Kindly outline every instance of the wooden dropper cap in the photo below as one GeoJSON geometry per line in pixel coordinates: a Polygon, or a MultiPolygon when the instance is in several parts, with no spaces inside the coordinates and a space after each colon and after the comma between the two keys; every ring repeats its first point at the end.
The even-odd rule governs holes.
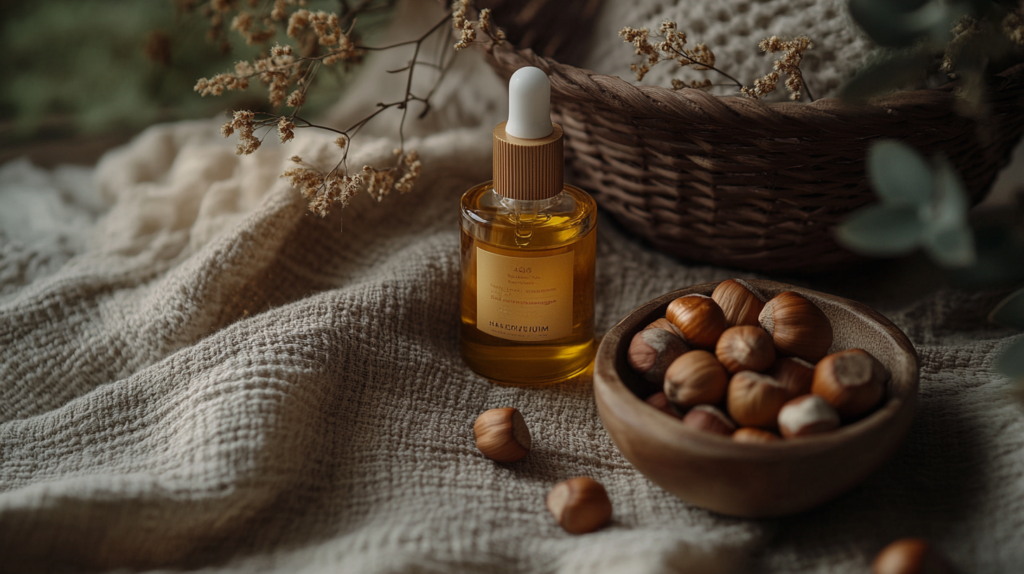
{"type": "Polygon", "coordinates": [[[495,191],[503,197],[518,200],[541,200],[551,198],[562,191],[564,185],[563,129],[550,121],[550,83],[546,75],[539,68],[527,67],[519,70],[511,77],[509,89],[509,120],[496,126],[493,133],[493,174],[495,191]]]}

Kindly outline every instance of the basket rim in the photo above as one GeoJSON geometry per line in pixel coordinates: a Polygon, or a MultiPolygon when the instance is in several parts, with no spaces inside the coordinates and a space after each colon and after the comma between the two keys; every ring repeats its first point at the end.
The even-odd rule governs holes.
{"type": "MultiPolygon", "coordinates": [[[[830,123],[849,126],[851,122],[863,122],[867,117],[908,116],[947,115],[955,105],[954,89],[959,85],[956,81],[934,88],[901,91],[874,98],[866,103],[853,104],[836,97],[821,98],[812,102],[766,102],[742,96],[716,96],[698,89],[686,88],[675,90],[660,86],[637,86],[617,76],[601,74],[537,55],[530,49],[517,49],[506,43],[486,47],[488,58],[499,73],[510,74],[522,66],[535,66],[545,71],[551,80],[552,102],[585,104],[628,117],[672,120],[704,124],[729,125],[738,128],[749,127],[752,121],[763,127],[773,124],[784,125],[791,131],[795,123],[812,124],[818,129],[827,128],[830,123]]],[[[988,87],[989,96],[1024,87],[1024,63],[1018,63],[995,75],[988,87]]]]}

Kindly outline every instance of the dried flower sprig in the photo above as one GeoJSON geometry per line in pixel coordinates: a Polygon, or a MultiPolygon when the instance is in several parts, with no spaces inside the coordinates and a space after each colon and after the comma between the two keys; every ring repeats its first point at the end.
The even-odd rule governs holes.
{"type": "MultiPolygon", "coordinates": [[[[274,45],[266,56],[236,64],[234,72],[199,79],[194,89],[202,95],[222,95],[225,91],[246,89],[254,77],[267,86],[269,102],[276,107],[284,104],[293,110],[286,114],[260,113],[244,110],[235,111],[232,120],[221,126],[224,137],[238,133],[237,154],[250,154],[257,150],[267,133],[276,131],[281,144],[292,141],[298,128],[318,128],[339,134],[335,141],[342,156],[332,169],[324,172],[296,156],[291,159],[300,166],[288,169],[280,176],[289,180],[307,200],[311,211],[323,217],[336,205],[345,206],[357,190],[365,188],[378,202],[392,190],[404,193],[411,191],[421,173],[422,165],[416,150],[405,150],[404,126],[411,102],[422,104],[421,118],[429,111],[430,99],[454,60],[454,50],[441,53],[437,62],[427,62],[420,59],[421,48],[427,39],[439,32],[445,34],[441,44],[450,43],[455,35],[462,36],[454,46],[456,51],[477,41],[476,29],[482,31],[493,44],[503,43],[505,35],[492,23],[489,9],[481,10],[476,21],[466,18],[472,7],[472,0],[457,0],[446,15],[418,38],[385,46],[363,46],[353,32],[357,15],[380,8],[373,0],[363,0],[353,8],[342,0],[342,13],[313,12],[304,8],[305,0],[276,0],[269,12],[259,17],[264,27],[258,28],[252,15],[240,10],[233,20],[231,28],[252,43],[268,41],[265,32],[284,22],[286,35],[300,42],[300,54],[290,45],[274,45]],[[340,62],[347,66],[359,63],[366,52],[394,49],[412,45],[413,53],[408,65],[390,73],[406,72],[406,88],[402,99],[378,103],[376,110],[344,130],[312,123],[299,114],[320,68],[340,62]],[[351,139],[373,118],[392,107],[402,110],[399,132],[400,147],[395,150],[395,163],[385,169],[366,165],[359,171],[350,175],[347,165],[351,139]],[[414,94],[412,85],[415,69],[423,64],[439,69],[438,77],[426,96],[414,94]],[[260,129],[265,130],[262,137],[256,135],[260,129]],[[444,27],[450,19],[452,27],[444,27]]],[[[237,0],[211,0],[207,7],[209,12],[221,22],[237,4],[237,0]]],[[[384,0],[384,4],[392,5],[395,0],[384,0]]]]}
{"type": "MultiPolygon", "coordinates": [[[[743,93],[752,98],[758,99],[775,90],[782,74],[788,75],[785,84],[791,93],[791,99],[798,100],[805,92],[813,102],[813,97],[806,85],[799,67],[805,51],[813,46],[810,40],[803,36],[787,41],[775,36],[762,40],[759,45],[762,52],[773,54],[779,52],[784,54],[773,63],[773,71],[754,82],[754,88],[748,88],[737,79],[716,67],[716,55],[706,44],[700,43],[691,48],[687,47],[688,38],[685,32],[679,31],[676,23],[670,20],[664,20],[655,35],[647,28],[624,27],[618,32],[624,41],[634,46],[636,55],[644,57],[641,62],[630,66],[638,81],[643,79],[654,65],[667,61],[673,61],[681,67],[690,67],[699,71],[713,71],[727,79],[743,93]]],[[[715,84],[709,79],[687,81],[672,79],[672,88],[676,90],[687,88],[707,90],[715,84]]]]}
{"type": "MultiPolygon", "coordinates": [[[[674,61],[681,67],[689,66],[698,71],[713,71],[728,79],[740,89],[744,86],[735,78],[715,67],[716,58],[713,52],[706,44],[700,43],[691,48],[686,47],[688,39],[686,33],[678,30],[675,21],[663,20],[658,33],[652,35],[648,28],[623,27],[619,32],[619,36],[635,47],[635,55],[645,56],[641,64],[632,64],[631,69],[636,75],[637,81],[642,80],[654,65],[667,61],[674,61]],[[655,43],[650,43],[653,38],[655,43]]],[[[673,83],[673,89],[680,89],[684,87],[710,88],[712,84],[708,81],[693,82],[689,84],[680,81],[673,83]]]]}
{"type": "Polygon", "coordinates": [[[744,87],[741,91],[750,97],[758,99],[775,90],[781,74],[787,74],[785,85],[790,92],[790,99],[795,101],[801,99],[802,93],[806,92],[811,101],[815,100],[804,82],[802,73],[799,67],[805,51],[813,46],[809,38],[801,36],[788,41],[780,39],[777,35],[762,40],[759,44],[760,51],[769,54],[782,53],[781,57],[775,60],[773,64],[773,71],[762,78],[755,81],[755,86],[752,90],[744,87]]]}

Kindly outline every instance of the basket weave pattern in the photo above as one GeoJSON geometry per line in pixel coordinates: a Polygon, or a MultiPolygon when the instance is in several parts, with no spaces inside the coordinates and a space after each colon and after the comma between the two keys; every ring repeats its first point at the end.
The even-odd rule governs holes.
{"type": "Polygon", "coordinates": [[[617,77],[601,75],[537,56],[531,51],[497,46],[488,51],[492,67],[506,78],[522,66],[538,66],[551,78],[552,114],[565,130],[566,157],[574,182],[586,188],[621,224],[662,251],[685,259],[762,271],[812,271],[832,268],[857,257],[834,243],[833,230],[852,211],[876,200],[865,177],[865,152],[871,141],[883,138],[901,140],[929,154],[943,152],[960,172],[975,204],[983,198],[1024,130],[1024,64],[998,75],[990,87],[990,116],[981,122],[957,114],[951,87],[895,93],[870,105],[852,106],[832,97],[809,103],[765,104],[745,97],[716,97],[699,90],[635,86],[617,77]]]}

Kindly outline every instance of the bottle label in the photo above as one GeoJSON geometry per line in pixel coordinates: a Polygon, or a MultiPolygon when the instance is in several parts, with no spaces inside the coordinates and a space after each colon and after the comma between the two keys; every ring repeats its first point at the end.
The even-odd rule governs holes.
{"type": "Polygon", "coordinates": [[[512,257],[495,254],[477,247],[477,326],[479,330],[499,338],[520,341],[539,341],[552,340],[572,335],[573,253],[569,252],[553,256],[531,257],[512,257]]]}

